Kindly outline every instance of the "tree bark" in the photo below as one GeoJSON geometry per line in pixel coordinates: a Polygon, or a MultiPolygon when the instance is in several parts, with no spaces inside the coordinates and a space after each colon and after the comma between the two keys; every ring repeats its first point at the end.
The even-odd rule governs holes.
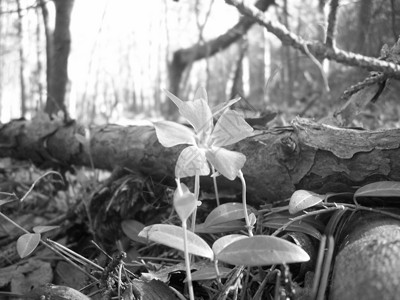
{"type": "MultiPolygon", "coordinates": [[[[243,172],[248,183],[248,191],[250,202],[255,205],[287,199],[296,189],[306,189],[320,193],[352,191],[358,186],[380,180],[400,180],[400,129],[377,131],[346,129],[316,123],[306,119],[296,118],[288,127],[272,129],[241,141],[229,149],[246,154],[247,159],[243,172]]],[[[114,125],[91,127],[90,149],[82,144],[82,138],[76,137],[83,132],[82,127],[73,122],[66,124],[61,119],[51,120],[41,117],[30,121],[16,120],[0,126],[0,157],[12,157],[32,161],[39,166],[51,163],[60,166],[82,165],[90,166],[90,155],[96,168],[111,170],[118,166],[136,170],[157,180],[167,176],[173,180],[175,163],[184,145],[165,149],[158,141],[152,126],[133,126],[125,127],[114,125]]],[[[241,189],[238,181],[230,181],[221,177],[217,178],[220,186],[240,193],[241,189]]],[[[212,190],[212,182],[209,177],[202,177],[202,188],[212,190]]]]}
{"type": "Polygon", "coordinates": [[[24,117],[27,109],[26,106],[27,101],[25,73],[25,59],[24,46],[23,44],[24,40],[23,19],[22,13],[21,10],[21,4],[19,0],[16,1],[17,4],[18,20],[17,26],[19,39],[19,56],[20,60],[19,67],[20,89],[21,99],[21,103],[20,107],[21,117],[24,117]]]}
{"type": "Polygon", "coordinates": [[[400,279],[399,273],[400,263],[400,221],[383,215],[366,212],[358,212],[346,226],[346,230],[342,235],[344,239],[335,260],[329,299],[332,300],[343,300],[362,299],[366,300],[383,299],[397,299],[400,292],[400,286],[398,283],[400,279]]]}
{"type": "Polygon", "coordinates": [[[52,28],[50,23],[49,25],[48,12],[45,3],[41,2],[45,26],[46,36],[47,71],[47,91],[48,95],[46,103],[45,112],[50,115],[55,114],[60,111],[67,115],[65,100],[68,82],[68,59],[70,50],[71,38],[69,27],[74,0],[54,0],[56,15],[54,30],[52,28]]]}
{"type": "Polygon", "coordinates": [[[368,41],[368,37],[370,29],[371,17],[373,6],[373,0],[365,0],[360,2],[360,6],[358,14],[358,34],[355,40],[356,42],[354,45],[354,52],[362,54],[369,54],[367,50],[368,41]]]}

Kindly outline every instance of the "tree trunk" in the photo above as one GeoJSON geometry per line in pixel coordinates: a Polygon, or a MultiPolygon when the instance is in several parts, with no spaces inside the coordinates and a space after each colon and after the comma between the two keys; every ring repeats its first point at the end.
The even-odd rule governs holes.
{"type": "Polygon", "coordinates": [[[16,3],[17,3],[18,21],[17,26],[18,30],[19,42],[19,56],[20,60],[19,65],[20,88],[21,100],[20,98],[21,103],[20,107],[21,117],[24,117],[26,113],[26,105],[27,101],[26,92],[25,69],[25,58],[23,41],[24,41],[23,23],[23,18],[21,10],[21,5],[20,0],[17,0],[16,3]]]}
{"type": "MultiPolygon", "coordinates": [[[[296,189],[305,189],[321,193],[332,192],[353,191],[358,186],[378,180],[400,180],[400,129],[377,131],[346,129],[316,123],[306,119],[296,118],[289,127],[267,130],[238,143],[230,148],[246,155],[247,159],[243,172],[248,183],[249,201],[254,204],[269,203],[289,198],[296,189]]],[[[11,157],[30,160],[38,165],[53,164],[60,166],[82,165],[90,166],[90,154],[96,168],[111,170],[116,167],[120,166],[139,171],[158,180],[166,176],[173,180],[175,163],[184,146],[165,148],[159,144],[154,129],[149,126],[133,126],[125,127],[114,125],[91,127],[90,151],[75,137],[83,128],[74,122],[67,124],[60,120],[47,120],[41,116],[30,122],[18,120],[0,126],[0,157],[11,157]]],[[[221,177],[217,178],[221,188],[228,188],[240,194],[240,184],[236,181],[230,181],[221,177]]],[[[212,180],[208,177],[202,177],[202,188],[212,190],[212,180]]]]}
{"type": "MultiPolygon", "coordinates": [[[[254,19],[246,17],[242,17],[238,23],[224,34],[216,38],[201,44],[196,44],[188,48],[178,50],[174,52],[172,60],[168,67],[169,73],[169,91],[179,97],[180,87],[182,76],[187,66],[196,61],[206,57],[210,57],[219,52],[225,49],[233,43],[239,40],[255,22],[254,19]]],[[[266,11],[270,5],[276,4],[274,0],[258,0],[255,6],[262,11],[266,11]]],[[[175,111],[175,107],[171,110],[169,105],[165,114],[169,116],[174,115],[175,111]]],[[[166,102],[170,104],[170,101],[166,102]]]]}
{"type": "Polygon", "coordinates": [[[249,72],[249,93],[248,97],[250,100],[252,105],[256,106],[257,103],[263,105],[265,97],[264,95],[265,83],[265,45],[264,28],[260,26],[254,27],[249,31],[248,38],[249,41],[248,46],[249,72]]]}
{"type": "Polygon", "coordinates": [[[50,115],[55,114],[60,111],[67,115],[65,100],[68,82],[68,75],[67,71],[68,65],[68,59],[70,50],[71,38],[69,29],[71,16],[74,0],[54,0],[56,15],[54,29],[49,22],[48,12],[45,3],[41,2],[45,27],[46,37],[47,71],[47,91],[48,95],[46,103],[45,112],[50,115]]]}
{"type": "MultiPolygon", "coordinates": [[[[291,47],[286,45],[283,45],[282,49],[283,53],[283,60],[281,60],[285,62],[285,74],[286,72],[285,81],[283,81],[285,88],[284,90],[285,92],[284,98],[291,107],[292,105],[293,107],[295,98],[293,96],[294,77],[292,64],[293,64],[292,58],[291,47]]],[[[284,0],[283,23],[286,27],[286,28],[290,30],[289,26],[288,13],[289,15],[288,9],[287,0],[284,0]]]]}
{"type": "Polygon", "coordinates": [[[358,14],[358,34],[355,40],[356,42],[354,46],[354,52],[362,54],[369,54],[367,50],[368,41],[368,37],[370,29],[371,17],[373,5],[373,0],[364,0],[360,2],[360,6],[358,14]]]}

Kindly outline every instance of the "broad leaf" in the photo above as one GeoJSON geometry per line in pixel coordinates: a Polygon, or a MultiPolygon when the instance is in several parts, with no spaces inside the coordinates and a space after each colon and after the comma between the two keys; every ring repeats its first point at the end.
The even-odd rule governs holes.
{"type": "Polygon", "coordinates": [[[44,233],[52,230],[55,229],[59,228],[61,226],[35,226],[33,229],[34,232],[37,233],[44,233]]]}
{"type": "MultiPolygon", "coordinates": [[[[192,273],[191,276],[193,281],[208,280],[212,280],[218,277],[217,276],[217,275],[214,267],[209,266],[199,269],[199,270],[192,273]]],[[[232,269],[227,268],[223,267],[219,267],[220,278],[224,278],[228,276],[232,269]]],[[[188,281],[185,278],[184,282],[188,281]]]]}
{"type": "MultiPolygon", "coordinates": [[[[244,218],[244,212],[242,203],[230,202],[231,203],[226,203],[219,206],[210,212],[205,221],[205,225],[209,227],[215,225],[227,222],[244,218]]],[[[247,205],[248,213],[255,212],[255,209],[247,205]]]]}
{"type": "Polygon", "coordinates": [[[219,254],[221,251],[222,250],[230,244],[236,241],[241,239],[248,238],[248,236],[239,234],[230,234],[232,235],[227,235],[222,237],[215,241],[212,247],[212,249],[214,253],[215,256],[219,254]]]}
{"type": "Polygon", "coordinates": [[[354,198],[361,197],[400,197],[400,182],[390,181],[380,181],[382,182],[377,182],[365,185],[357,190],[354,195],[354,198]]]}
{"type": "Polygon", "coordinates": [[[309,255],[300,247],[283,239],[271,236],[260,235],[238,240],[225,247],[216,257],[220,261],[235,265],[257,266],[287,263],[305,262],[310,259],[309,255]]]}
{"type": "Polygon", "coordinates": [[[123,220],[121,223],[121,227],[126,236],[132,240],[140,243],[147,244],[147,239],[138,236],[138,234],[146,227],[143,224],[135,220],[129,219],[131,220],[123,220]]]}
{"type": "MultiPolygon", "coordinates": [[[[184,251],[184,234],[182,228],[174,225],[164,224],[156,224],[149,226],[145,227],[139,234],[139,236],[150,240],[154,242],[162,244],[179,250],[184,251]]],[[[213,260],[213,252],[209,245],[200,237],[189,230],[187,233],[188,239],[188,247],[189,253],[200,256],[208,258],[213,260]]]]}
{"type": "Polygon", "coordinates": [[[195,228],[195,232],[200,233],[221,233],[228,232],[237,231],[245,229],[245,222],[240,220],[232,220],[234,221],[230,221],[214,225],[208,226],[205,223],[197,224],[195,228]]]}
{"type": "Polygon", "coordinates": [[[20,257],[23,258],[27,256],[33,252],[39,244],[41,237],[39,233],[26,233],[18,238],[16,246],[17,247],[17,251],[20,257]]]}
{"type": "Polygon", "coordinates": [[[296,190],[291,197],[289,205],[289,213],[294,214],[303,210],[314,206],[320,203],[325,199],[325,195],[321,195],[305,190],[296,190]]]}

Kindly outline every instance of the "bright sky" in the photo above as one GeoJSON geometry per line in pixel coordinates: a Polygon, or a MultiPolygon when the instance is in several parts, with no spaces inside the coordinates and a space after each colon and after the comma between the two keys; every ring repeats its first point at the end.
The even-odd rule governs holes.
{"type": "MultiPolygon", "coordinates": [[[[167,78],[166,59],[174,50],[192,45],[197,42],[198,36],[194,12],[186,6],[191,5],[185,1],[175,2],[171,0],[160,1],[156,0],[141,1],[140,5],[130,0],[98,0],[94,6],[92,1],[75,1],[71,29],[73,40],[69,72],[72,84],[70,111],[74,116],[76,104],[83,100],[82,95],[99,94],[93,91],[100,76],[102,80],[106,81],[115,88],[122,89],[126,86],[134,86],[147,101],[153,101],[155,90],[165,87],[167,78]],[[157,76],[163,76],[160,80],[161,86],[154,86],[157,76]]],[[[236,9],[227,5],[222,1],[214,1],[213,9],[203,34],[206,39],[220,35],[237,22],[238,16],[236,9]]],[[[205,8],[200,16],[203,21],[205,8]]],[[[200,1],[208,5],[210,1],[200,1]]],[[[108,110],[107,106],[103,106],[102,110],[108,110]]]]}
{"type": "MultiPolygon", "coordinates": [[[[188,6],[193,5],[194,1],[148,0],[139,2],[130,0],[99,0],[93,1],[75,0],[71,22],[72,46],[69,62],[69,75],[71,82],[70,109],[72,116],[76,116],[76,107],[85,100],[103,93],[104,103],[110,98],[115,90],[121,91],[126,86],[134,87],[146,99],[154,98],[155,78],[161,75],[160,84],[165,86],[166,78],[166,58],[176,49],[193,45],[198,38],[195,14],[188,6]],[[103,86],[98,85],[99,80],[103,86]]],[[[3,56],[1,61],[3,90],[0,117],[3,123],[11,119],[20,117],[20,99],[18,44],[14,39],[12,53],[3,56]]],[[[220,35],[237,22],[238,12],[223,1],[214,0],[213,9],[204,32],[205,39],[220,35]]],[[[31,8],[24,15],[24,26],[30,33],[25,37],[26,58],[31,64],[26,75],[28,82],[36,65],[36,48],[34,34],[37,21],[42,22],[41,16],[36,14],[31,8]]],[[[15,22],[16,14],[10,14],[8,19],[3,19],[2,36],[11,35],[15,27],[10,27],[15,22]]],[[[202,21],[211,1],[203,0],[200,17],[202,21]]],[[[13,10],[13,5],[1,1],[1,11],[13,10]]],[[[28,7],[34,4],[36,0],[21,0],[22,7],[28,7]]],[[[106,104],[101,104],[103,111],[108,109],[106,104]]]]}

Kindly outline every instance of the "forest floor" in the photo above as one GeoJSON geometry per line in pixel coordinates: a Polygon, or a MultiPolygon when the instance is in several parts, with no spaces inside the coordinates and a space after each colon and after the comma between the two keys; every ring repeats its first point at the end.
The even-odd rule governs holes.
{"type": "MultiPolygon", "coordinates": [[[[81,291],[75,299],[85,299],[83,294],[93,299],[116,299],[120,293],[126,299],[177,299],[187,294],[183,253],[168,247],[153,243],[149,243],[138,235],[145,225],[158,223],[179,224],[179,219],[173,209],[172,200],[175,187],[173,182],[153,182],[150,178],[128,170],[118,175],[103,171],[72,167],[57,174],[53,171],[36,168],[31,163],[5,158],[0,161],[0,299],[15,299],[16,294],[26,298],[39,299],[39,295],[49,295],[53,293],[46,284],[65,287],[57,292],[66,293],[81,291]],[[65,286],[72,289],[66,291],[65,286]]],[[[311,230],[308,234],[312,239],[303,240],[294,232],[286,232],[286,239],[308,249],[312,259],[310,263],[295,264],[290,267],[259,267],[243,269],[230,268],[220,282],[211,278],[194,282],[196,299],[267,299],[300,298],[312,288],[312,280],[309,276],[315,265],[318,249],[311,230]]],[[[381,106],[372,106],[355,121],[355,126],[377,129],[399,127],[399,108],[392,103],[385,103],[381,106]]],[[[197,219],[204,220],[215,205],[215,196],[202,192],[199,199],[204,203],[198,211],[197,219]]],[[[283,224],[282,215],[269,225],[256,228],[257,233],[271,234],[283,224]]],[[[240,195],[226,193],[220,195],[221,203],[240,202],[240,195]]],[[[192,258],[192,270],[198,270],[213,266],[201,259],[192,258]]],[[[220,233],[209,233],[201,236],[209,243],[223,235],[220,233]]],[[[265,212],[273,208],[269,205],[257,209],[265,212]]],[[[280,213],[288,213],[283,208],[280,213]]],[[[289,220],[285,214],[283,220],[289,220]]]]}
{"type": "MultiPolygon", "coordinates": [[[[0,161],[0,191],[0,299],[18,299],[18,295],[23,298],[39,299],[40,295],[53,296],[61,293],[65,296],[76,291],[82,291],[75,299],[83,299],[86,294],[92,299],[117,299],[119,291],[125,299],[177,299],[187,294],[183,252],[158,244],[150,243],[137,235],[145,225],[157,223],[180,224],[179,218],[173,210],[172,199],[174,187],[156,183],[133,172],[127,172],[117,178],[107,180],[110,173],[85,169],[68,170],[63,178],[54,172],[41,170],[26,162],[15,161],[7,158],[0,161]],[[57,290],[51,290],[47,284],[51,283],[57,290]],[[43,243],[35,238],[38,233],[43,243]]],[[[246,271],[242,268],[220,268],[222,278],[219,283],[214,279],[194,281],[195,299],[234,299],[241,290],[246,292],[245,299],[267,295],[265,299],[278,299],[278,294],[292,296],[302,290],[305,274],[313,264],[297,264],[292,268],[253,268],[246,271]],[[241,282],[244,275],[247,288],[241,289],[241,282]]],[[[203,203],[197,214],[198,220],[204,220],[209,212],[215,207],[215,196],[201,192],[200,199],[203,203]]],[[[193,258],[192,271],[213,267],[212,263],[202,258],[193,258]]],[[[221,194],[221,203],[241,202],[237,195],[221,194]]],[[[209,243],[223,235],[222,232],[201,235],[209,243]]],[[[264,233],[272,232],[277,228],[275,224],[273,229],[262,228],[264,233]]],[[[297,239],[295,235],[288,235],[287,240],[297,239]]]]}

